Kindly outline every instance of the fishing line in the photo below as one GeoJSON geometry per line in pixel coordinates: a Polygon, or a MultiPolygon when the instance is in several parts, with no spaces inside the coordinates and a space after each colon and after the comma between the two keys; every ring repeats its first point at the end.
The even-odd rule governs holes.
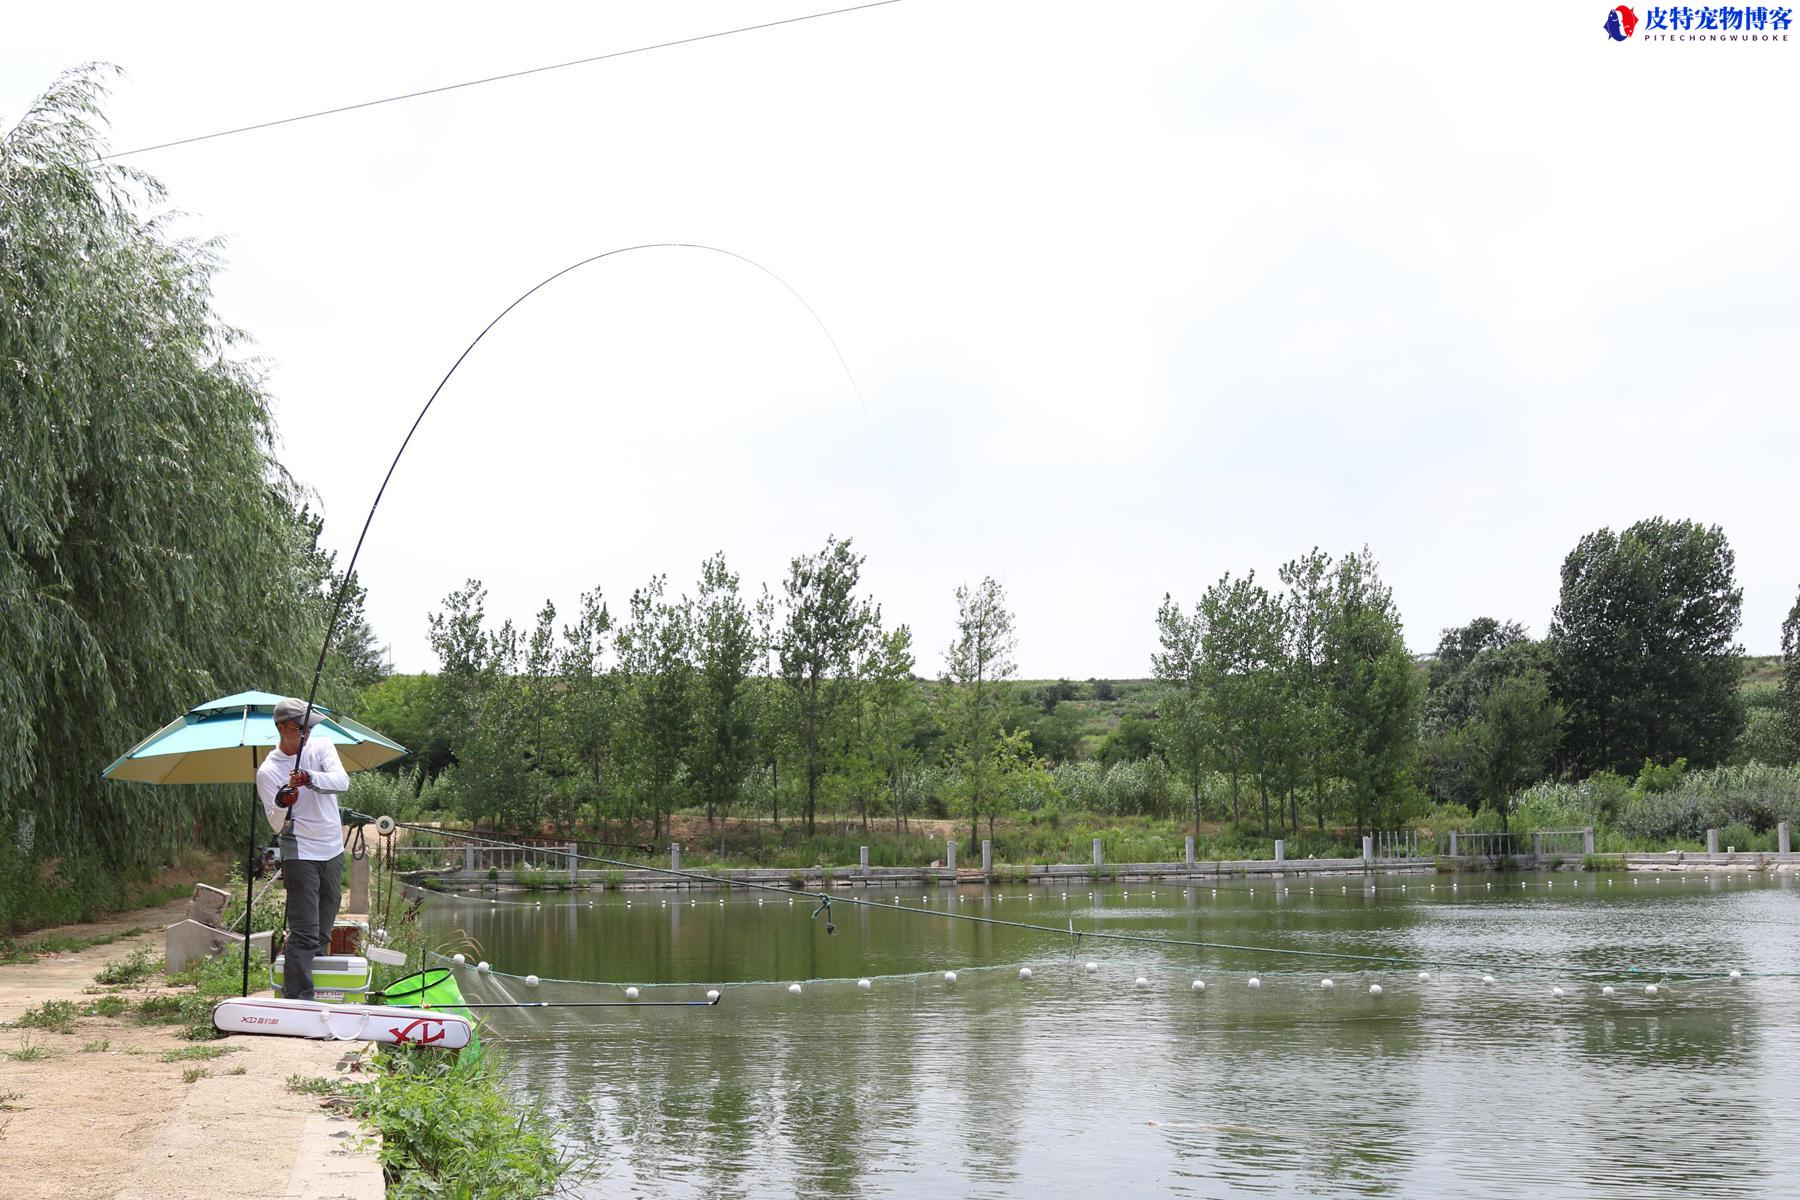
{"type": "Polygon", "coordinates": [[[562,268],[525,291],[491,319],[459,355],[437,385],[414,420],[388,468],[367,515],[334,600],[307,698],[306,712],[300,728],[307,730],[329,647],[354,578],[355,567],[368,532],[387,487],[418,428],[445,386],[474,349],[501,320],[543,288],[580,268],[615,256],[647,250],[666,249],[698,250],[727,257],[751,266],[777,282],[805,308],[829,343],[866,416],[868,410],[863,394],[836,340],[809,302],[786,280],[766,266],[740,253],[707,244],[684,242],[657,242],[628,246],[593,255],[562,268]]]}
{"type": "MultiPolygon", "coordinates": [[[[886,904],[866,899],[805,892],[782,885],[751,880],[734,880],[701,872],[653,866],[564,851],[564,857],[624,868],[651,871],[657,874],[720,886],[773,892],[794,898],[805,896],[824,905],[834,902],[882,911],[903,911],[993,927],[1015,928],[1035,933],[1143,945],[1159,945],[1263,955],[1300,957],[1316,960],[1374,963],[1392,967],[1453,967],[1475,971],[1484,966],[1502,971],[1551,973],[1571,976],[1596,977],[1619,974],[1621,969],[1559,964],[1507,963],[1492,959],[1392,956],[1268,946],[1095,930],[1069,930],[1033,923],[957,912],[951,909],[886,904]]],[[[1727,971],[1672,968],[1657,968],[1668,977],[1725,977],[1727,971]]],[[[456,834],[464,840],[502,849],[531,849],[520,845],[469,834],[456,834]]],[[[397,822],[399,827],[422,833],[446,836],[442,831],[428,826],[397,822]]],[[[1765,976],[1790,974],[1783,972],[1761,972],[1765,976]]],[[[1630,966],[1632,972],[1649,969],[1630,966]]]]}

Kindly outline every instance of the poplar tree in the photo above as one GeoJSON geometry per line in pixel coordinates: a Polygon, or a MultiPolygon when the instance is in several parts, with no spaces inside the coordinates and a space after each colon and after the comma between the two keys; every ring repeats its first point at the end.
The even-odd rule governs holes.
{"type": "Polygon", "coordinates": [[[679,788],[692,731],[691,686],[691,630],[683,608],[664,599],[666,576],[657,576],[630,598],[630,619],[618,632],[616,643],[626,683],[626,742],[638,780],[651,803],[654,839],[661,841],[679,788]]]}
{"type": "Polygon", "coordinates": [[[728,568],[722,551],[705,561],[690,612],[695,666],[691,772],[698,795],[706,805],[709,823],[717,817],[723,847],[724,821],[739,796],[746,771],[754,757],[754,713],[749,679],[763,652],[753,614],[739,594],[739,576],[728,568]]]}
{"type": "Polygon", "coordinates": [[[821,553],[793,558],[784,587],[784,608],[778,646],[781,675],[788,688],[805,775],[805,816],[808,835],[814,834],[820,781],[825,772],[826,726],[835,697],[826,686],[829,679],[847,673],[874,623],[869,603],[855,595],[864,558],[853,553],[852,540],[829,537],[821,553]]]}
{"type": "Polygon", "coordinates": [[[1192,819],[1196,835],[1200,834],[1202,783],[1208,761],[1210,726],[1206,687],[1206,666],[1203,647],[1206,624],[1205,611],[1198,605],[1188,614],[1166,592],[1156,618],[1160,649],[1152,655],[1153,676],[1169,688],[1159,708],[1155,735],[1169,761],[1184,773],[1189,781],[1192,819]]]}
{"type": "Polygon", "coordinates": [[[1800,595],[1796,599],[1782,626],[1781,641],[1783,672],[1781,688],[1783,728],[1789,761],[1800,760],[1800,595]]]}
{"type": "Polygon", "coordinates": [[[1001,685],[1015,674],[1013,618],[1005,603],[1004,591],[995,580],[987,576],[977,588],[957,588],[957,635],[946,651],[945,686],[941,694],[954,755],[963,773],[962,785],[967,791],[971,824],[970,854],[978,850],[980,816],[1000,804],[1001,744],[1007,692],[1001,685]]]}

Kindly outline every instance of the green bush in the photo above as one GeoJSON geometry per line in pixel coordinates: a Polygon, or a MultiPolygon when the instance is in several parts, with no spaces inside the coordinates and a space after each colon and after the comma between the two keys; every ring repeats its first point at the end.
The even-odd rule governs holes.
{"type": "Polygon", "coordinates": [[[105,965],[95,977],[97,983],[108,986],[124,986],[143,982],[156,972],[160,966],[151,947],[146,945],[137,947],[127,956],[105,965]]]}
{"type": "Polygon", "coordinates": [[[490,1045],[480,1056],[465,1056],[412,1047],[384,1048],[377,1058],[378,1075],[370,1082],[352,1086],[356,1114],[381,1134],[380,1156],[387,1179],[389,1200],[420,1200],[450,1196],[510,1200],[542,1196],[554,1190],[568,1163],[555,1147],[550,1127],[534,1110],[515,1108],[506,1098],[492,1060],[498,1051],[490,1045]]]}
{"type": "Polygon", "coordinates": [[[41,1005],[26,1010],[16,1023],[22,1027],[41,1029],[62,1034],[74,1033],[74,1023],[80,1012],[75,1004],[67,1000],[47,1000],[41,1005]]]}

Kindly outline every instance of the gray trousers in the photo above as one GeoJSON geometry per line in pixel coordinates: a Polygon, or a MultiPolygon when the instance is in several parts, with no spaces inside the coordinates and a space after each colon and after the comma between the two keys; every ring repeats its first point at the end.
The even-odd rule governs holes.
{"type": "Polygon", "coordinates": [[[342,853],[323,861],[287,858],[282,861],[288,931],[283,976],[283,997],[309,1000],[314,999],[313,962],[316,955],[327,948],[340,903],[343,857],[342,853]]]}

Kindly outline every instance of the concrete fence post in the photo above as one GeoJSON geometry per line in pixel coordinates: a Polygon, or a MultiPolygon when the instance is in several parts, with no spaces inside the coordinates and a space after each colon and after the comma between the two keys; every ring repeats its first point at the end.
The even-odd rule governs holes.
{"type": "Polygon", "coordinates": [[[1448,852],[1451,857],[1459,857],[1459,831],[1453,830],[1449,832],[1449,845],[1448,852]]]}
{"type": "Polygon", "coordinates": [[[1102,843],[1100,838],[1094,838],[1092,841],[1092,865],[1099,868],[1103,863],[1103,856],[1102,843]]]}
{"type": "Polygon", "coordinates": [[[350,869],[350,895],[349,912],[369,915],[369,895],[370,863],[368,857],[352,857],[350,869]]]}
{"type": "Polygon", "coordinates": [[[1784,821],[1778,824],[1778,852],[1784,854],[1791,853],[1790,827],[1788,822],[1784,821]]]}
{"type": "Polygon", "coordinates": [[[954,874],[956,869],[957,844],[955,838],[947,839],[946,861],[947,867],[954,874]]]}
{"type": "Polygon", "coordinates": [[[577,855],[579,846],[574,842],[566,843],[567,863],[570,882],[573,883],[577,881],[579,868],[577,855]]]}
{"type": "Polygon", "coordinates": [[[1281,863],[1285,861],[1285,839],[1276,839],[1274,842],[1274,862],[1281,863]]]}
{"type": "Polygon", "coordinates": [[[473,846],[465,846],[464,851],[464,870],[466,873],[473,874],[475,870],[475,864],[474,860],[475,850],[473,846]]]}
{"type": "Polygon", "coordinates": [[[869,848],[865,845],[860,847],[859,858],[859,868],[861,873],[866,876],[870,873],[869,852],[869,848]]]}
{"type": "Polygon", "coordinates": [[[670,862],[672,871],[681,869],[681,844],[673,841],[670,845],[670,862]]]}
{"type": "Polygon", "coordinates": [[[1185,864],[1191,868],[1195,863],[1195,841],[1194,837],[1190,835],[1185,838],[1185,864]]]}
{"type": "Polygon", "coordinates": [[[1718,830],[1715,828],[1709,828],[1706,832],[1706,841],[1707,853],[1712,854],[1718,853],[1719,839],[1718,830]]]}
{"type": "Polygon", "coordinates": [[[1534,831],[1531,836],[1532,838],[1532,851],[1534,858],[1542,858],[1541,843],[1541,836],[1539,832],[1534,831]]]}
{"type": "Polygon", "coordinates": [[[1370,835],[1365,835],[1362,839],[1362,856],[1365,863],[1372,863],[1374,859],[1374,837],[1370,835]]]}
{"type": "Polygon", "coordinates": [[[991,875],[992,871],[992,844],[990,839],[983,839],[981,846],[982,850],[982,872],[984,877],[991,875]]]}
{"type": "Polygon", "coordinates": [[[1596,852],[1596,840],[1594,827],[1586,827],[1583,832],[1584,855],[1593,856],[1596,852]]]}

